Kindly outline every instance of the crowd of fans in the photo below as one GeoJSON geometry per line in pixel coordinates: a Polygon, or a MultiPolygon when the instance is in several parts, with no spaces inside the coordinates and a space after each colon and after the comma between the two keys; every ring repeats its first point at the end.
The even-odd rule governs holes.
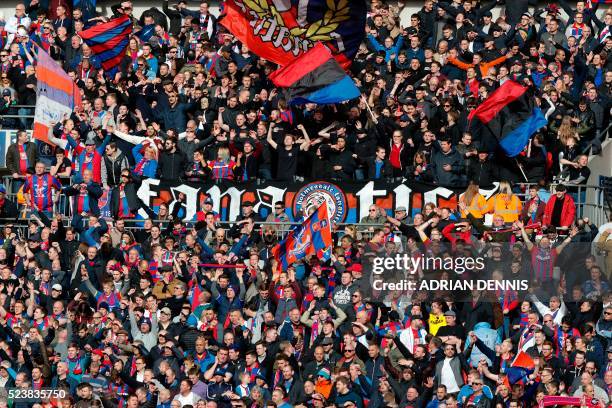
{"type": "MultiPolygon", "coordinates": [[[[6,156],[10,187],[0,186],[0,386],[6,389],[65,390],[65,397],[53,402],[57,407],[305,407],[524,408],[538,406],[546,396],[582,396],[581,405],[604,408],[612,399],[612,295],[609,279],[612,263],[612,228],[594,225],[575,204],[578,187],[589,180],[588,155],[599,153],[610,117],[612,12],[581,1],[531,9],[527,0],[508,2],[497,20],[499,1],[426,1],[404,28],[398,18],[404,3],[372,1],[363,42],[349,70],[364,97],[335,106],[290,106],[267,76],[276,69],[222,28],[204,0],[195,11],[183,0],[134,15],[130,1],[112,7],[113,16],[97,16],[62,3],[48,6],[34,0],[6,18],[0,60],[3,128],[20,129],[6,156]],[[186,196],[179,194],[177,204],[149,208],[136,195],[140,182],[148,177],[171,183],[331,180],[412,180],[465,190],[456,209],[425,203],[421,212],[409,214],[400,206],[390,215],[374,204],[356,226],[335,227],[331,260],[308,257],[283,269],[271,253],[293,216],[281,201],[264,220],[254,210],[254,202],[243,202],[239,218],[222,225],[209,196],[192,221],[181,213],[186,196]],[[419,269],[410,279],[459,281],[475,277],[497,280],[529,280],[528,290],[466,291],[372,291],[368,266],[373,257],[400,254],[449,258],[483,256],[486,269],[464,272],[419,269]],[[468,114],[502,83],[511,79],[529,86],[548,121],[519,156],[511,159],[498,152],[496,138],[487,127],[467,119],[468,114]],[[51,54],[77,83],[82,92],[83,106],[51,127],[48,137],[55,146],[53,161],[45,163],[28,135],[30,107],[36,100],[36,43],[51,54]],[[116,76],[107,77],[98,58],[77,34],[85,28],[123,14],[130,15],[136,28],[116,76]],[[535,361],[535,368],[518,379],[508,376],[514,357],[523,350],[535,361]],[[113,219],[102,218],[97,201],[107,190],[113,219]],[[70,212],[58,212],[55,205],[60,193],[72,199],[70,212]],[[30,223],[24,232],[14,223],[24,208],[30,223]],[[488,200],[479,191],[499,181],[499,191],[488,200]],[[142,228],[126,228],[134,218],[141,219],[142,228]]],[[[14,399],[13,408],[47,404],[14,399]]],[[[395,271],[392,278],[405,278],[405,271],[395,271]]],[[[8,398],[0,395],[0,407],[7,406],[8,398]]]]}

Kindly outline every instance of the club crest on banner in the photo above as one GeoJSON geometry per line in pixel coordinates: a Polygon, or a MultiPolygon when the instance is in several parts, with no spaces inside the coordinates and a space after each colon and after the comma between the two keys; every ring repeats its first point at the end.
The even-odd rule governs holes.
{"type": "Polygon", "coordinates": [[[306,216],[316,209],[325,201],[329,212],[329,216],[332,223],[340,223],[345,220],[347,204],[345,195],[341,189],[334,184],[325,182],[308,183],[296,193],[294,204],[294,213],[302,212],[306,216]]]}

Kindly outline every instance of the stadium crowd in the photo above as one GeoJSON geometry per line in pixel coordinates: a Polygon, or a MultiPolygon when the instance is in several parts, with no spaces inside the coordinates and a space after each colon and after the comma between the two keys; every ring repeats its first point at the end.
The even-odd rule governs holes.
{"type": "MultiPolygon", "coordinates": [[[[576,208],[577,188],[589,180],[588,154],[598,154],[609,123],[611,90],[612,10],[598,10],[599,2],[560,3],[534,9],[529,2],[426,1],[404,28],[398,19],[404,2],[371,1],[364,40],[349,70],[364,97],[335,106],[289,105],[267,76],[276,69],[226,32],[205,0],[194,10],[184,0],[135,15],[130,1],[112,6],[113,16],[91,15],[64,3],[32,0],[6,19],[0,59],[1,126],[19,131],[5,158],[12,183],[0,187],[0,388],[65,391],[65,397],[53,402],[56,407],[280,407],[525,408],[539,406],[550,396],[581,396],[578,406],[607,407],[612,399],[612,293],[609,281],[612,263],[612,228],[599,229],[576,208]],[[313,256],[282,269],[271,251],[292,219],[281,201],[264,220],[253,210],[254,202],[244,202],[238,219],[222,224],[209,196],[193,220],[184,219],[180,203],[149,207],[135,194],[145,178],[185,183],[328,180],[410,180],[466,190],[455,209],[425,203],[421,212],[408,214],[404,206],[389,214],[374,204],[359,224],[334,227],[334,244],[328,262],[313,256]],[[464,273],[422,269],[410,279],[528,279],[529,290],[372,292],[369,265],[373,257],[400,254],[449,258],[483,256],[486,269],[464,273]],[[492,130],[466,117],[496,88],[509,79],[528,85],[548,122],[519,156],[511,159],[500,153],[492,130]],[[83,106],[53,125],[47,137],[55,146],[52,162],[42,162],[36,142],[29,140],[31,106],[36,103],[36,44],[49,53],[79,85],[83,106]],[[107,78],[96,55],[77,35],[89,26],[125,14],[137,27],[115,77],[107,78]],[[112,219],[101,218],[98,200],[106,190],[110,193],[112,219]],[[517,373],[514,357],[524,353],[534,361],[534,367],[517,373]],[[73,199],[70,213],[58,212],[55,204],[60,194],[73,199]],[[496,182],[500,187],[489,201],[479,192],[496,182]],[[30,223],[24,232],[15,225],[24,208],[30,223]],[[138,217],[141,228],[129,228],[138,217]]],[[[45,404],[0,396],[0,406],[27,407],[45,404]]],[[[404,278],[405,271],[393,271],[393,277],[404,278]]],[[[576,404],[565,399],[556,406],[576,404]]]]}

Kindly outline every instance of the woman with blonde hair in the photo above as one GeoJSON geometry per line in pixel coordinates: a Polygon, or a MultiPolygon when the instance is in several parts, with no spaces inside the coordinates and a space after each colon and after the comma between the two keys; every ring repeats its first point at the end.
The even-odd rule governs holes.
{"type": "Polygon", "coordinates": [[[158,150],[149,144],[143,145],[142,143],[137,145],[131,150],[136,163],[134,170],[134,174],[141,177],[150,178],[155,178],[158,165],[157,156],[158,150]]]}
{"type": "Polygon", "coordinates": [[[567,115],[562,118],[561,124],[557,130],[557,138],[563,146],[567,146],[567,141],[571,138],[578,140],[580,139],[579,135],[572,123],[570,116],[567,115]]]}
{"type": "Polygon", "coordinates": [[[474,218],[481,219],[485,216],[483,212],[487,204],[486,198],[479,193],[479,185],[475,182],[471,180],[464,194],[459,199],[458,205],[461,211],[462,218],[467,218],[468,214],[471,214],[474,218]]]}
{"type": "Polygon", "coordinates": [[[488,202],[487,205],[483,210],[483,214],[492,213],[501,216],[504,220],[505,223],[513,223],[519,220],[522,209],[522,204],[518,196],[513,193],[510,183],[507,181],[501,181],[499,185],[499,192],[492,197],[488,202]]]}
{"type": "Polygon", "coordinates": [[[209,163],[209,167],[211,170],[211,175],[214,180],[234,180],[234,171],[237,165],[230,157],[230,152],[228,147],[219,147],[217,153],[217,159],[209,163]]]}

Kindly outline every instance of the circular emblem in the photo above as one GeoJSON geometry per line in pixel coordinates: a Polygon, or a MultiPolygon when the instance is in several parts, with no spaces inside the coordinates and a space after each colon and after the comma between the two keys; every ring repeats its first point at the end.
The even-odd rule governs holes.
{"type": "Polygon", "coordinates": [[[304,214],[310,214],[313,210],[317,208],[326,200],[331,223],[342,223],[346,216],[346,199],[344,194],[340,188],[332,183],[324,182],[314,182],[306,185],[297,192],[293,205],[294,213],[299,213],[300,211],[304,214]]]}

